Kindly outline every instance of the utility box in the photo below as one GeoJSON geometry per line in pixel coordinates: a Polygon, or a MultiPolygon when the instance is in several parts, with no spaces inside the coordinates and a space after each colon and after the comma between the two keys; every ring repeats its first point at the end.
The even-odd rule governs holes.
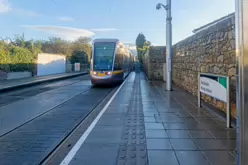
{"type": "Polygon", "coordinates": [[[80,70],[80,63],[75,63],[74,66],[74,70],[77,72],[81,71],[80,70]]]}

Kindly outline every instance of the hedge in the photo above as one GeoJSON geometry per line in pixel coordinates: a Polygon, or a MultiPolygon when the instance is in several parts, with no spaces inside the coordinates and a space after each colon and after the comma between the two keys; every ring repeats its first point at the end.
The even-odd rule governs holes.
{"type": "Polygon", "coordinates": [[[28,71],[32,72],[34,70],[35,64],[35,60],[37,56],[27,49],[25,48],[15,46],[7,49],[0,49],[0,70],[7,72],[22,71],[28,71]]]}

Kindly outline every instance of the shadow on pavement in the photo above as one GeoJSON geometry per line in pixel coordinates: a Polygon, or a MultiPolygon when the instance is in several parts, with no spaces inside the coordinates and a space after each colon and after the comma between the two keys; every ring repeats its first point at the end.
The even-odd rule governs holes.
{"type": "Polygon", "coordinates": [[[92,88],[114,88],[122,84],[120,83],[114,83],[110,84],[98,84],[92,85],[92,88]]]}

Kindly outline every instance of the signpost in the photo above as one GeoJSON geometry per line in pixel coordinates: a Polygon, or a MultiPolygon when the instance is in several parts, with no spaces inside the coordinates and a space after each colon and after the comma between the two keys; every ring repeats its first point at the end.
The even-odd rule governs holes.
{"type": "Polygon", "coordinates": [[[75,63],[74,66],[74,70],[77,72],[81,71],[80,70],[80,63],[75,63]]]}
{"type": "Polygon", "coordinates": [[[222,101],[227,104],[226,117],[226,124],[227,128],[231,128],[231,113],[230,96],[229,81],[229,77],[225,76],[216,75],[212,74],[199,73],[198,80],[199,80],[198,89],[198,105],[200,108],[201,104],[201,93],[203,93],[212,97],[218,100],[222,101]]]}

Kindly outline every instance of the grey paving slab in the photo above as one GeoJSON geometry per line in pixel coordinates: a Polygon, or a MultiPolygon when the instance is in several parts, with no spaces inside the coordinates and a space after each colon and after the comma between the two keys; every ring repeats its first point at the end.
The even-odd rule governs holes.
{"type": "Polygon", "coordinates": [[[194,118],[180,118],[181,122],[182,122],[186,124],[191,124],[193,125],[202,124],[200,123],[194,118]]]}
{"type": "Polygon", "coordinates": [[[164,130],[148,130],[148,129],[144,132],[146,132],[146,138],[164,138],[162,139],[168,138],[168,135],[166,131],[164,130]]]}
{"type": "Polygon", "coordinates": [[[174,150],[198,150],[198,148],[192,139],[170,139],[170,141],[174,150]]]}
{"type": "Polygon", "coordinates": [[[153,116],[148,116],[150,117],[145,116],[144,119],[145,124],[146,123],[150,122],[155,123],[156,121],[155,122],[155,117],[153,116]]]}
{"type": "Polygon", "coordinates": [[[221,141],[224,145],[227,150],[231,151],[235,150],[236,146],[236,139],[221,139],[221,141]]]}
{"type": "Polygon", "coordinates": [[[148,150],[148,155],[149,165],[179,165],[179,163],[176,157],[175,152],[171,150],[172,151],[162,150],[148,150]]]}
{"type": "Polygon", "coordinates": [[[120,126],[96,126],[90,134],[86,140],[85,143],[117,143],[121,143],[122,141],[122,134],[124,127],[120,126]]]}
{"type": "Polygon", "coordinates": [[[79,165],[83,164],[88,165],[116,165],[119,146],[118,144],[93,144],[89,143],[91,144],[84,144],[79,150],[73,159],[70,163],[70,165],[79,165]]]}
{"type": "Polygon", "coordinates": [[[175,123],[182,122],[182,121],[179,117],[174,114],[168,113],[165,113],[161,114],[158,115],[156,113],[155,116],[154,114],[156,122],[163,123],[175,123]]]}
{"type": "Polygon", "coordinates": [[[209,118],[212,117],[207,114],[203,112],[199,111],[195,112],[197,111],[192,111],[194,112],[190,112],[191,116],[197,118],[209,118]]]}
{"type": "Polygon", "coordinates": [[[186,118],[191,117],[193,116],[189,113],[185,111],[180,111],[182,112],[175,112],[175,116],[176,115],[179,117],[186,118]]]}
{"type": "Polygon", "coordinates": [[[204,151],[203,153],[208,160],[210,161],[211,165],[235,165],[235,159],[229,152],[225,151],[204,151]]]}
{"type": "MultiPolygon", "coordinates": [[[[110,148],[104,152],[116,153],[104,162],[99,164],[112,164],[112,162],[117,165],[130,165],[134,164],[141,165],[147,165],[148,163],[146,146],[145,127],[143,108],[140,85],[140,80],[141,78],[139,74],[134,74],[134,73],[130,75],[120,91],[113,100],[110,104],[106,111],[91,132],[87,138],[81,149],[87,144],[116,144],[119,149],[110,148]],[[114,160],[116,161],[109,161],[114,160]]],[[[102,157],[99,152],[91,153],[95,156],[88,156],[86,164],[98,164],[98,160],[99,160],[104,161],[102,157]],[[96,159],[96,161],[92,159],[96,159]]],[[[75,156],[79,161],[74,161],[73,164],[79,164],[82,162],[80,156],[83,152],[75,156]]]]}
{"type": "Polygon", "coordinates": [[[209,161],[206,158],[202,153],[201,151],[177,151],[175,152],[178,160],[180,164],[181,165],[210,165],[209,161]]]}
{"type": "Polygon", "coordinates": [[[219,131],[221,130],[210,130],[210,132],[209,130],[210,134],[216,138],[221,138],[230,139],[233,138],[231,139],[236,139],[236,131],[234,130],[231,131],[227,130],[219,131]]]}
{"type": "Polygon", "coordinates": [[[198,145],[201,150],[225,150],[225,147],[221,141],[222,140],[216,139],[194,139],[194,142],[198,145]]]}
{"type": "Polygon", "coordinates": [[[199,139],[203,138],[204,139],[211,138],[215,138],[215,137],[211,135],[208,131],[202,130],[190,130],[188,131],[191,137],[191,138],[198,139],[199,137],[199,139]]]}
{"type": "Polygon", "coordinates": [[[213,125],[218,124],[218,122],[212,118],[196,118],[196,120],[200,123],[207,124],[211,125],[209,124],[215,124],[213,125]]]}
{"type": "Polygon", "coordinates": [[[144,112],[144,116],[149,117],[150,116],[151,117],[155,115],[156,114],[158,114],[158,112],[146,112],[148,111],[144,112]]]}
{"type": "MultiPolygon", "coordinates": [[[[149,164],[153,160],[155,164],[169,164],[166,160],[165,155],[161,149],[164,146],[157,146],[157,139],[165,141],[160,141],[161,145],[165,143],[169,140],[173,149],[176,153],[176,158],[179,162],[175,163],[185,165],[211,164],[209,158],[211,154],[207,155],[202,153],[209,150],[210,154],[213,151],[224,151],[222,152],[216,152],[216,157],[229,153],[232,157],[235,144],[235,137],[236,133],[235,130],[227,130],[225,127],[225,123],[217,118],[206,110],[197,107],[197,102],[196,98],[177,87],[172,92],[165,91],[164,84],[160,82],[147,83],[143,82],[143,87],[150,96],[145,96],[152,98],[159,113],[152,116],[145,116],[146,132],[149,160],[149,164]],[[159,123],[163,124],[166,135],[164,134],[163,130],[157,129],[159,123]],[[154,156],[150,158],[150,151],[153,151],[157,158],[153,159],[154,156]],[[154,119],[155,117],[155,124],[151,124],[154,119]],[[147,129],[147,125],[153,130],[147,129]],[[149,150],[152,148],[157,150],[149,150]]],[[[229,161],[219,161],[219,164],[224,164],[229,161]]],[[[168,152],[173,154],[173,150],[168,152]]],[[[232,160],[228,162],[232,165],[232,160]]]]}
{"type": "Polygon", "coordinates": [[[158,114],[158,111],[155,109],[143,109],[143,112],[147,113],[145,112],[150,112],[156,114],[158,114]]]}
{"type": "Polygon", "coordinates": [[[125,116],[126,112],[127,114],[128,108],[129,107],[123,106],[119,107],[118,108],[116,107],[109,108],[106,110],[106,114],[109,113],[115,114],[113,113],[120,114],[124,114],[125,116]]]}
{"type": "Polygon", "coordinates": [[[147,139],[147,149],[149,150],[153,149],[151,150],[171,150],[172,148],[171,144],[169,140],[170,139],[147,139]]]}
{"type": "Polygon", "coordinates": [[[192,127],[189,127],[183,123],[163,123],[165,129],[168,130],[173,129],[171,130],[179,129],[177,130],[182,130],[187,129],[192,127]]]}
{"type": "Polygon", "coordinates": [[[167,130],[168,136],[171,138],[191,138],[189,134],[186,130],[167,130]]]}
{"type": "Polygon", "coordinates": [[[120,116],[118,115],[119,116],[113,115],[103,115],[105,116],[101,116],[103,117],[98,121],[97,126],[105,126],[103,125],[109,126],[113,125],[118,126],[123,126],[125,123],[125,119],[121,114],[120,116]]]}
{"type": "Polygon", "coordinates": [[[163,124],[159,123],[145,123],[145,129],[162,129],[163,130],[164,129],[163,124]]]}

